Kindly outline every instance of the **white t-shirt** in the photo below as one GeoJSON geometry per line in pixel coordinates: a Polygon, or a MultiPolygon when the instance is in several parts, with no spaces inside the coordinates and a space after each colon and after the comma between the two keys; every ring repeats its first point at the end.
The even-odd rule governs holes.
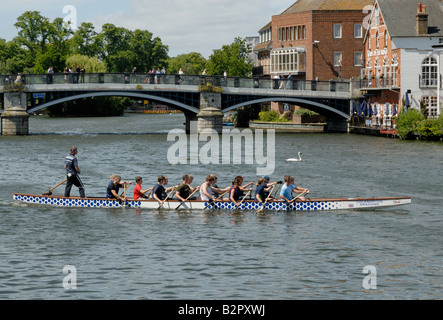
{"type": "Polygon", "coordinates": [[[206,182],[202,184],[200,190],[200,197],[202,201],[209,201],[210,199],[209,197],[204,194],[203,190],[206,190],[209,195],[210,193],[211,197],[213,197],[213,193],[211,189],[210,184],[209,186],[206,182]]]}

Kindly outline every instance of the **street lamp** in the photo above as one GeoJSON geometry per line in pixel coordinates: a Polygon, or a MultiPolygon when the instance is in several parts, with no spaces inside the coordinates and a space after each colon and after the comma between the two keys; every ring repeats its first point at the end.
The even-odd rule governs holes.
{"type": "Polygon", "coordinates": [[[315,40],[313,42],[313,62],[312,67],[313,73],[312,77],[313,79],[311,80],[315,80],[316,79],[315,74],[315,49],[319,47],[318,46],[320,42],[321,41],[315,40]]]}

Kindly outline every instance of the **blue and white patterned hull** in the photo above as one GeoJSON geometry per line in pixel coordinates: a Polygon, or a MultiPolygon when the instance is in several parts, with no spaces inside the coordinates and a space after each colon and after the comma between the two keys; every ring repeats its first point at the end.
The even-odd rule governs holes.
{"type": "MultiPolygon", "coordinates": [[[[377,208],[397,206],[409,204],[413,201],[408,197],[400,198],[370,198],[366,199],[360,198],[326,199],[312,199],[305,201],[298,201],[290,204],[280,201],[271,201],[266,204],[264,209],[275,211],[325,211],[354,209],[377,208]]],[[[123,207],[130,208],[155,209],[159,209],[159,202],[152,200],[143,200],[137,201],[131,200],[124,202],[102,198],[88,198],[84,199],[78,198],[69,198],[53,196],[47,196],[20,194],[14,194],[14,200],[30,204],[34,204],[64,207],[103,208],[119,208],[123,207]]],[[[199,210],[210,209],[233,210],[237,209],[242,210],[257,210],[262,209],[263,204],[256,201],[244,201],[238,208],[233,202],[227,201],[216,202],[212,204],[207,202],[199,201],[189,201],[179,206],[181,202],[174,200],[164,202],[162,209],[176,209],[178,206],[180,210],[199,210]]]]}

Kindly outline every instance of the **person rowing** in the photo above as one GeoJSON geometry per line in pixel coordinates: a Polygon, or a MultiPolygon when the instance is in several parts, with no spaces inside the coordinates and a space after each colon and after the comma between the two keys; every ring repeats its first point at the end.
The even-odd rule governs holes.
{"type": "MultiPolygon", "coordinates": [[[[305,188],[297,187],[294,184],[294,178],[289,175],[288,175],[284,177],[284,179],[285,183],[283,185],[281,189],[280,196],[282,199],[288,203],[292,202],[293,199],[292,194],[294,192],[300,195],[306,194],[310,194],[310,190],[305,188]]],[[[298,196],[297,198],[301,201],[305,201],[307,199],[303,196],[298,196]]]]}
{"type": "Polygon", "coordinates": [[[243,181],[243,177],[239,176],[237,176],[234,180],[229,192],[229,200],[233,202],[238,208],[239,204],[238,201],[242,199],[243,199],[245,190],[246,191],[252,191],[250,190],[245,189],[249,186],[253,184],[253,182],[247,183],[246,185],[242,186],[243,181]]]}
{"type": "Polygon", "coordinates": [[[200,197],[202,201],[209,202],[218,201],[219,199],[219,195],[222,194],[226,194],[230,189],[230,187],[224,188],[226,189],[221,189],[217,187],[214,186],[216,182],[217,178],[214,174],[213,174],[206,176],[206,182],[201,185],[200,190],[200,197]]]}
{"type": "MultiPolygon", "coordinates": [[[[274,182],[270,183],[270,177],[268,176],[264,176],[264,185],[265,193],[264,191],[265,197],[266,198],[268,198],[269,194],[269,190],[271,190],[270,186],[271,187],[276,186],[278,184],[283,184],[283,182],[282,181],[274,182]]],[[[270,197],[273,198],[273,196],[270,197]]]]}
{"type": "Polygon", "coordinates": [[[269,195],[270,190],[277,184],[275,183],[271,185],[273,186],[265,187],[265,179],[267,178],[258,178],[256,186],[256,194],[255,199],[260,202],[265,202],[269,195]]]}
{"type": "Polygon", "coordinates": [[[192,189],[191,184],[193,181],[193,176],[189,174],[185,174],[182,178],[182,184],[181,184],[176,188],[176,192],[175,195],[177,199],[183,202],[187,200],[195,200],[198,198],[190,195],[192,195],[200,189],[200,187],[193,188],[192,189]]]}
{"type": "Polygon", "coordinates": [[[167,177],[161,175],[161,176],[158,177],[158,182],[153,188],[152,196],[154,200],[156,200],[161,203],[166,199],[168,195],[167,193],[172,191],[175,187],[164,188],[167,185],[168,181],[167,177]]]}
{"type": "Polygon", "coordinates": [[[149,197],[145,194],[148,192],[153,190],[153,187],[150,188],[145,190],[142,190],[142,185],[143,179],[139,176],[135,177],[136,185],[134,189],[133,196],[134,200],[145,199],[146,199],[149,197]]]}
{"type": "Polygon", "coordinates": [[[106,193],[107,198],[111,199],[115,199],[123,201],[127,201],[127,197],[125,196],[123,197],[118,194],[120,188],[124,187],[126,191],[127,186],[131,185],[133,183],[131,182],[121,181],[121,177],[117,175],[112,175],[114,176],[111,176],[113,182],[108,185],[107,190],[107,195],[106,193]]]}

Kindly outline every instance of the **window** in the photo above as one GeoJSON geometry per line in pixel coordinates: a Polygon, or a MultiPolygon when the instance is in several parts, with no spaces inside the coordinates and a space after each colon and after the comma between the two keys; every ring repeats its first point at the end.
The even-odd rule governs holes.
{"type": "Polygon", "coordinates": [[[354,66],[362,66],[362,62],[363,52],[354,52],[354,66]]]}
{"type": "Polygon", "coordinates": [[[379,49],[380,40],[378,31],[376,34],[376,49],[379,49]]]}
{"type": "Polygon", "coordinates": [[[296,48],[287,48],[283,49],[273,50],[271,53],[271,73],[282,73],[286,74],[290,72],[291,73],[305,72],[305,53],[297,50],[296,48]]]}
{"type": "Polygon", "coordinates": [[[340,24],[334,24],[333,27],[333,38],[342,38],[342,25],[340,24]]]}
{"type": "Polygon", "coordinates": [[[362,38],[362,24],[354,24],[354,38],[362,38]]]}
{"type": "Polygon", "coordinates": [[[420,80],[421,87],[437,87],[438,81],[438,67],[437,60],[433,57],[428,57],[423,60],[422,66],[421,81],[420,80]]]}
{"type": "Polygon", "coordinates": [[[338,67],[342,65],[342,52],[334,52],[333,55],[333,62],[335,67],[338,67]]]}
{"type": "Polygon", "coordinates": [[[433,118],[438,116],[437,109],[437,100],[438,100],[436,96],[424,96],[422,99],[424,105],[426,109],[425,114],[427,117],[431,117],[433,118]]]}
{"type": "Polygon", "coordinates": [[[388,46],[388,39],[387,30],[385,30],[384,39],[384,48],[386,49],[388,46]]]}

